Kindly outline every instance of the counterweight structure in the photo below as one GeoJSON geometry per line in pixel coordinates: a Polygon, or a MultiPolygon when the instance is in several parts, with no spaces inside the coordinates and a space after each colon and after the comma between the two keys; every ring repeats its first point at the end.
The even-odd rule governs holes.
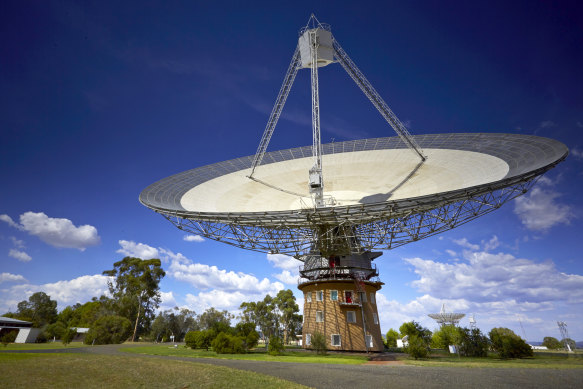
{"type": "Polygon", "coordinates": [[[307,26],[301,30],[297,45],[255,154],[186,171],[161,180],[144,189],[140,195],[140,202],[163,216],[180,229],[238,247],[259,252],[288,254],[301,261],[299,289],[304,292],[304,345],[310,347],[312,334],[323,333],[331,350],[381,351],[383,347],[375,293],[383,286],[373,261],[382,254],[376,250],[387,250],[449,230],[495,210],[505,203],[527,192],[540,176],[566,158],[569,150],[556,140],[533,136],[512,134],[453,134],[411,135],[333,36],[329,26],[321,23],[312,15],[307,26]],[[321,144],[318,69],[337,62],[342,66],[398,136],[321,144]],[[299,69],[311,69],[312,146],[267,152],[268,146],[299,69]]]}

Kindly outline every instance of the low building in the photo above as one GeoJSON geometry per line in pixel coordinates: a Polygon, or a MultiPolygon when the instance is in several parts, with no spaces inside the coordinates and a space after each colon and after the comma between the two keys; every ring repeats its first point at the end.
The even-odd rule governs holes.
{"type": "Polygon", "coordinates": [[[1,336],[8,332],[18,331],[15,341],[15,343],[34,343],[41,330],[37,328],[33,328],[33,323],[16,319],[4,317],[0,317],[0,336],[1,336]]]}

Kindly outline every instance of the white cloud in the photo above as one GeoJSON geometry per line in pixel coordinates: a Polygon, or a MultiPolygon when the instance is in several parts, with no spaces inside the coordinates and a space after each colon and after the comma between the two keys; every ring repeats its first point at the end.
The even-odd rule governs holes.
{"type": "Polygon", "coordinates": [[[467,239],[468,238],[463,238],[461,239],[454,239],[453,242],[458,245],[465,248],[472,250],[478,250],[479,248],[479,246],[475,244],[470,243],[467,239]]]}
{"type": "Polygon", "coordinates": [[[176,307],[178,305],[175,297],[173,291],[167,292],[160,291],[160,295],[161,301],[160,303],[159,310],[162,311],[176,307]]]}
{"type": "Polygon", "coordinates": [[[270,263],[276,268],[283,269],[281,273],[272,274],[273,277],[286,284],[291,285],[297,285],[299,278],[299,267],[301,262],[294,258],[283,254],[267,254],[267,258],[270,263]]]}
{"type": "Polygon", "coordinates": [[[542,128],[549,128],[557,126],[555,125],[557,124],[550,120],[548,120],[540,123],[539,127],[542,128]]]}
{"type": "Polygon", "coordinates": [[[583,159],[583,150],[582,150],[577,147],[575,147],[571,149],[571,155],[572,155],[577,159],[583,159]]]}
{"type": "Polygon", "coordinates": [[[204,238],[199,235],[185,235],[183,238],[184,241],[195,242],[204,242],[205,240],[204,238]]]}
{"type": "Polygon", "coordinates": [[[412,282],[412,286],[421,292],[440,299],[466,299],[478,303],[504,303],[514,300],[521,303],[544,304],[556,301],[565,301],[573,303],[583,303],[583,276],[579,275],[562,273],[557,270],[553,262],[549,261],[539,263],[526,259],[520,259],[505,253],[492,254],[484,251],[480,252],[464,252],[464,261],[452,264],[417,258],[403,259],[409,264],[414,266],[414,272],[421,278],[412,282]]]}
{"type": "Polygon", "coordinates": [[[55,247],[72,248],[76,248],[82,251],[88,247],[96,245],[100,243],[100,238],[96,228],[90,225],[84,225],[77,227],[68,219],[60,218],[52,218],[41,212],[26,212],[20,216],[20,224],[15,223],[7,214],[0,215],[0,220],[7,222],[9,225],[20,230],[26,231],[30,234],[38,237],[46,243],[55,247]]]}
{"type": "Polygon", "coordinates": [[[5,272],[1,273],[0,274],[0,283],[9,282],[16,282],[21,281],[26,282],[26,280],[22,275],[18,275],[5,272]]]}
{"type": "Polygon", "coordinates": [[[14,311],[19,301],[27,300],[33,293],[41,291],[45,292],[52,299],[57,301],[59,310],[69,305],[90,301],[92,297],[100,296],[108,293],[107,281],[109,277],[102,275],[86,275],[70,280],[66,280],[39,285],[23,283],[0,289],[0,293],[3,297],[0,301],[0,312],[14,311]]]}
{"type": "Polygon", "coordinates": [[[297,270],[301,262],[294,258],[290,256],[282,254],[267,254],[267,260],[276,268],[287,270],[297,270]]]}
{"type": "Polygon", "coordinates": [[[13,236],[10,237],[10,238],[16,248],[24,248],[25,246],[24,241],[18,239],[13,236]]]}
{"type": "Polygon", "coordinates": [[[26,253],[26,252],[14,249],[10,249],[8,255],[20,261],[25,262],[32,260],[32,257],[26,253]]]}
{"type": "Polygon", "coordinates": [[[241,272],[236,272],[219,269],[215,266],[197,263],[196,264],[189,260],[185,262],[172,261],[167,274],[175,279],[189,283],[196,288],[204,290],[215,289],[231,292],[237,291],[265,293],[276,291],[283,289],[283,285],[278,282],[273,283],[266,278],[260,281],[253,275],[241,272]]]}
{"type": "Polygon", "coordinates": [[[486,242],[482,241],[483,250],[485,251],[489,251],[497,248],[498,246],[499,248],[500,243],[497,236],[495,234],[490,240],[486,242]]]}
{"type": "Polygon", "coordinates": [[[286,284],[291,285],[297,285],[298,281],[300,277],[298,272],[293,273],[287,270],[285,270],[280,273],[276,274],[273,274],[274,277],[280,281],[286,284]]]}
{"type": "Polygon", "coordinates": [[[10,216],[5,214],[1,214],[0,216],[0,220],[5,222],[12,227],[19,229],[21,229],[21,225],[20,227],[17,223],[16,224],[10,216]]]}
{"type": "Polygon", "coordinates": [[[126,256],[139,258],[144,259],[148,259],[159,258],[160,254],[159,250],[146,244],[133,242],[134,241],[119,240],[118,243],[120,244],[121,248],[118,250],[116,252],[126,256]]]}
{"type": "Polygon", "coordinates": [[[556,200],[560,195],[556,192],[550,189],[546,190],[536,185],[529,193],[516,199],[515,202],[514,213],[517,214],[524,226],[530,230],[539,231],[545,231],[558,224],[568,224],[572,216],[571,208],[567,205],[556,202],[556,200]]]}

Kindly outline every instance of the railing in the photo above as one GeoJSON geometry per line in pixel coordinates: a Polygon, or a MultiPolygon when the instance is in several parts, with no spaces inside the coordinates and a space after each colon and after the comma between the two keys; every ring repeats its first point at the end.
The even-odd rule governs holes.
{"type": "Polygon", "coordinates": [[[370,268],[334,266],[336,267],[320,267],[306,268],[304,265],[299,267],[300,278],[298,280],[298,285],[318,280],[349,280],[351,281],[355,279],[355,273],[360,272],[365,274],[361,281],[370,282],[381,282],[379,276],[378,270],[376,265],[372,264],[370,268]]]}

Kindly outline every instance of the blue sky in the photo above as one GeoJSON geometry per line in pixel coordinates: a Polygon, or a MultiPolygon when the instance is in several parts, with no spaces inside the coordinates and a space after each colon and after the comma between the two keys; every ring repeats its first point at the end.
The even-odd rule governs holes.
{"type": "MultiPolygon", "coordinates": [[[[59,308],[88,300],[106,290],[102,273],[126,255],[162,257],[167,276],[162,282],[163,307],[186,306],[200,313],[209,306],[235,311],[241,301],[257,300],[284,287],[296,291],[297,262],[288,258],[244,251],[205,239],[185,240],[185,234],[137,202],[140,191],[153,182],[180,171],[254,153],[297,41],[297,32],[314,12],[320,21],[331,24],[334,36],[413,134],[461,132],[505,132],[547,136],[566,143],[572,154],[543,178],[529,194],[478,220],[437,236],[387,252],[377,260],[384,286],[378,299],[382,332],[413,319],[432,329],[436,326],[426,315],[440,310],[442,302],[451,310],[475,315],[479,328],[508,327],[522,335],[519,318],[530,341],[560,335],[555,321],[566,321],[572,339],[583,340],[582,188],[583,168],[583,43],[581,7],[575,2],[534,2],[524,1],[479,3],[456,1],[368,2],[249,2],[99,2],[93,3],[12,1],[1,4],[0,26],[0,313],[15,309],[17,303],[40,289],[58,300],[59,308]]],[[[323,142],[395,135],[339,65],[333,64],[319,72],[323,142]]],[[[309,71],[300,70],[269,150],[307,145],[311,143],[309,71]]]]}

